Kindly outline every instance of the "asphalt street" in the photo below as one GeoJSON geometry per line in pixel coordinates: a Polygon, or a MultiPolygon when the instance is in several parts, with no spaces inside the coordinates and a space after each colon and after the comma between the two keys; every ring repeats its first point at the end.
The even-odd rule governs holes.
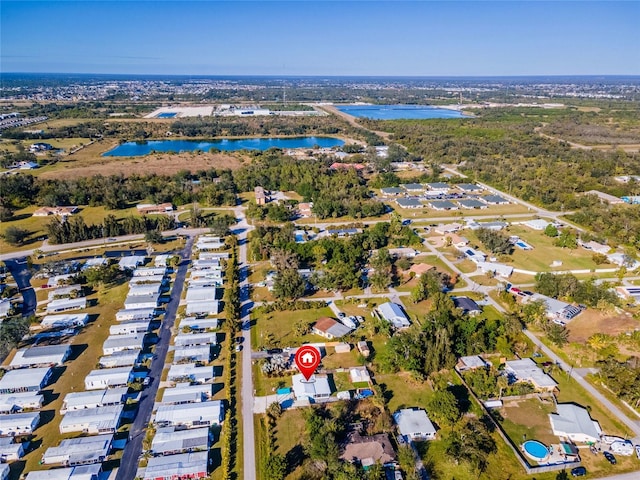
{"type": "Polygon", "coordinates": [[[11,273],[14,278],[23,298],[23,316],[27,317],[34,314],[37,306],[36,294],[30,283],[31,278],[31,274],[27,266],[25,257],[10,259],[5,261],[5,265],[11,273]]]}

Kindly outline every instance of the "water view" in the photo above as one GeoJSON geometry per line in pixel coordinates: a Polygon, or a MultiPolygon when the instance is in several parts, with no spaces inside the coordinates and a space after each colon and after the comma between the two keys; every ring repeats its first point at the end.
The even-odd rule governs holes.
{"type": "Polygon", "coordinates": [[[335,106],[338,110],[350,115],[361,118],[368,118],[376,120],[417,119],[437,119],[460,118],[467,118],[468,116],[456,110],[422,105],[348,105],[344,106],[335,106]]]}
{"type": "Polygon", "coordinates": [[[312,148],[316,146],[323,148],[329,148],[343,145],[345,141],[332,137],[313,137],[279,138],[226,139],[206,141],[196,140],[159,140],[140,142],[126,142],[103,154],[103,156],[143,156],[155,152],[177,152],[201,150],[206,152],[213,148],[223,151],[252,150],[267,150],[271,148],[289,149],[300,148],[312,148]]]}

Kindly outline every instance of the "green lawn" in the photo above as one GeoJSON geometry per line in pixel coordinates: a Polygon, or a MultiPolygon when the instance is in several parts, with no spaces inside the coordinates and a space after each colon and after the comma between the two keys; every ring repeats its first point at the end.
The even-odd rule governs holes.
{"type": "Polygon", "coordinates": [[[272,312],[267,314],[263,313],[254,315],[256,322],[256,326],[255,335],[252,336],[253,346],[254,349],[260,348],[264,346],[297,346],[305,342],[311,342],[324,341],[323,337],[318,336],[310,333],[300,336],[294,332],[294,327],[298,322],[303,321],[311,324],[321,317],[330,317],[334,314],[329,307],[323,307],[325,308],[293,311],[280,311],[272,312]]]}

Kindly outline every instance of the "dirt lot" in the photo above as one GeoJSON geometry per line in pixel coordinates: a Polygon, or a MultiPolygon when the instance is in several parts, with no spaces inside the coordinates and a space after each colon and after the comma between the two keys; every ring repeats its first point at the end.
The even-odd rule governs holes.
{"type": "Polygon", "coordinates": [[[67,160],[57,163],[51,170],[42,172],[39,176],[46,178],[74,178],[90,176],[98,174],[103,175],[122,174],[126,175],[155,173],[160,174],[174,174],[182,170],[189,170],[194,171],[214,168],[219,169],[223,168],[238,169],[243,163],[242,157],[237,154],[215,153],[217,154],[205,153],[196,154],[183,152],[179,154],[154,154],[142,157],[109,157],[75,158],[71,155],[67,160]]]}
{"type": "Polygon", "coordinates": [[[640,327],[640,321],[625,315],[616,315],[606,314],[589,308],[573,320],[567,325],[570,332],[569,341],[577,343],[585,343],[590,336],[596,333],[605,333],[614,336],[640,327]]]}

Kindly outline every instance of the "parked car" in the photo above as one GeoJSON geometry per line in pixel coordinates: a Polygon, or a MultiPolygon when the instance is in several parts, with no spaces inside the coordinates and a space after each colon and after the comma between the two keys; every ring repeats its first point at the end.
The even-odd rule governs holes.
{"type": "Polygon", "coordinates": [[[611,453],[607,451],[603,452],[604,456],[608,462],[612,465],[615,465],[617,462],[616,457],[611,453]]]}
{"type": "Polygon", "coordinates": [[[572,469],[571,472],[570,472],[573,477],[585,476],[587,472],[586,468],[581,466],[580,466],[572,469]]]}
{"type": "Polygon", "coordinates": [[[635,450],[637,458],[640,459],[640,443],[639,445],[635,445],[635,450]]]}

